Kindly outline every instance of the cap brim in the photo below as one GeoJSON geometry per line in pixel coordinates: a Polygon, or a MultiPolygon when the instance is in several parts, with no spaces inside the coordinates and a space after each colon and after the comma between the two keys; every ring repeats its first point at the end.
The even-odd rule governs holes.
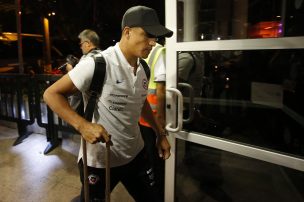
{"type": "Polygon", "coordinates": [[[156,37],[171,37],[173,34],[173,32],[165,27],[161,25],[153,25],[149,26],[146,26],[142,27],[147,33],[156,37]]]}

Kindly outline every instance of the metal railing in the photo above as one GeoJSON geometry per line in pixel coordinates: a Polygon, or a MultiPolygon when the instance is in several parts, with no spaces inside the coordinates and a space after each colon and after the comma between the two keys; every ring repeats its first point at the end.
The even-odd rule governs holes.
{"type": "Polygon", "coordinates": [[[17,123],[18,133],[18,137],[14,144],[15,145],[20,144],[23,140],[29,136],[31,132],[27,131],[27,126],[31,125],[36,121],[38,125],[46,130],[46,136],[48,144],[44,152],[45,155],[59,145],[60,141],[57,133],[60,131],[76,132],[55,114],[52,111],[43,100],[43,93],[47,87],[59,79],[62,75],[36,75],[32,76],[23,74],[0,74],[0,119],[17,123]]]}

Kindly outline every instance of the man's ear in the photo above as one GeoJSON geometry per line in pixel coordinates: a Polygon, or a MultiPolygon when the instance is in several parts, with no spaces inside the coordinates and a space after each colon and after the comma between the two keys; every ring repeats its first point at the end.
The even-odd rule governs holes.
{"type": "Polygon", "coordinates": [[[127,39],[131,38],[130,37],[130,27],[128,27],[126,26],[123,30],[123,35],[126,36],[127,39]]]}

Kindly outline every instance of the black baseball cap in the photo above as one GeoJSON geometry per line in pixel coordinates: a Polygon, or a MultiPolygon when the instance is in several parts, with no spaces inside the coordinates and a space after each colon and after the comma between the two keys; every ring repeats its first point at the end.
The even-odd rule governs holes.
{"type": "Polygon", "coordinates": [[[164,26],[160,24],[157,14],[155,10],[151,8],[143,6],[136,6],[129,8],[125,13],[123,17],[122,22],[121,28],[124,29],[124,27],[128,26],[129,27],[140,27],[144,29],[144,31],[153,36],[158,37],[171,37],[173,34],[173,32],[164,26]]]}

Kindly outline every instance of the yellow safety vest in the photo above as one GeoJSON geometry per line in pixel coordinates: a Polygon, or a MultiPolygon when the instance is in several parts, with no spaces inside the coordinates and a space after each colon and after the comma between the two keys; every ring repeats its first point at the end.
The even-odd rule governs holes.
{"type": "MultiPolygon", "coordinates": [[[[154,114],[155,116],[157,112],[156,109],[157,103],[156,86],[156,82],[154,82],[154,74],[155,64],[157,63],[158,59],[162,52],[166,53],[165,52],[165,47],[159,44],[157,44],[152,50],[147,59],[146,60],[150,68],[150,78],[149,82],[147,99],[151,107],[154,114]]],[[[145,126],[150,127],[150,126],[141,116],[140,118],[140,124],[145,126]]]]}

